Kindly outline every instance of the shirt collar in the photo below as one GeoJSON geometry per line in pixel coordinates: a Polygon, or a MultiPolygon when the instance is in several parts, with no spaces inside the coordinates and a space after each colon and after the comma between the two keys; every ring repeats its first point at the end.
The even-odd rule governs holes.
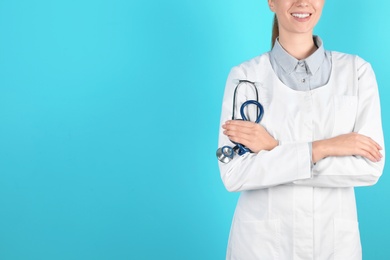
{"type": "MultiPolygon", "coordinates": [[[[270,53],[271,57],[278,63],[285,72],[289,74],[293,72],[295,69],[299,60],[298,60],[292,56],[286,51],[282,47],[277,39],[270,53]]],[[[315,52],[305,59],[303,60],[306,64],[308,69],[311,73],[313,75],[318,71],[325,58],[325,52],[322,41],[319,36],[314,36],[313,39],[318,48],[315,52]]]]}

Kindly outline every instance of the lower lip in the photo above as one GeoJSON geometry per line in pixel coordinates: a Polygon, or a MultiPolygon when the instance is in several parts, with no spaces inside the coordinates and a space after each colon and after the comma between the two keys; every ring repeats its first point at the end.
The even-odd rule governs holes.
{"type": "Polygon", "coordinates": [[[310,20],[311,15],[308,16],[304,18],[301,18],[293,16],[292,16],[296,21],[301,22],[305,22],[309,20],[310,20]]]}

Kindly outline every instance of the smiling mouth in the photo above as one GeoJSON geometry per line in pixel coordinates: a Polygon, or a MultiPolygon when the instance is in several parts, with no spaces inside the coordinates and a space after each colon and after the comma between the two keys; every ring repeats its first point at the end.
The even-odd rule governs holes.
{"type": "Polygon", "coordinates": [[[306,18],[312,15],[309,13],[292,13],[291,15],[294,17],[302,19],[306,18]]]}

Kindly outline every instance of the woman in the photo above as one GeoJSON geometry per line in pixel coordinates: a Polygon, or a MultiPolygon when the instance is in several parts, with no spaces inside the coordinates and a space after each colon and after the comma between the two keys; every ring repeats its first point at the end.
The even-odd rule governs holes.
{"type": "MultiPolygon", "coordinates": [[[[226,258],[243,260],[260,259],[336,259],[349,260],[362,259],[354,190],[355,186],[369,186],[375,184],[382,173],[384,165],[384,146],[378,92],[375,76],[369,63],[356,56],[335,52],[325,51],[321,39],[312,33],[321,15],[324,0],[268,0],[269,7],[275,13],[273,47],[271,51],[233,68],[228,78],[223,101],[219,147],[240,143],[253,151],[240,156],[236,155],[229,163],[219,163],[222,180],[229,191],[241,191],[231,229],[226,258]],[[260,103],[264,106],[264,116],[260,124],[248,121],[232,120],[232,102],[237,80],[257,82],[260,103]]],[[[248,99],[253,99],[253,89],[249,88],[238,88],[236,98],[237,108],[248,99]]]]}

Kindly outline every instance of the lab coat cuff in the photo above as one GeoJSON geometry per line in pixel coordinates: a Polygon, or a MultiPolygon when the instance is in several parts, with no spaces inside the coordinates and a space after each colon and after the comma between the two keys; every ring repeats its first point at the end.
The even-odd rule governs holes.
{"type": "Polygon", "coordinates": [[[309,179],[312,178],[312,164],[311,147],[311,143],[302,143],[297,145],[297,150],[298,170],[299,168],[298,173],[297,180],[309,179]]]}
{"type": "Polygon", "coordinates": [[[313,163],[312,156],[312,142],[310,142],[308,143],[309,149],[310,162],[311,168],[311,173],[313,170],[314,165],[315,167],[315,163],[313,163]]]}

